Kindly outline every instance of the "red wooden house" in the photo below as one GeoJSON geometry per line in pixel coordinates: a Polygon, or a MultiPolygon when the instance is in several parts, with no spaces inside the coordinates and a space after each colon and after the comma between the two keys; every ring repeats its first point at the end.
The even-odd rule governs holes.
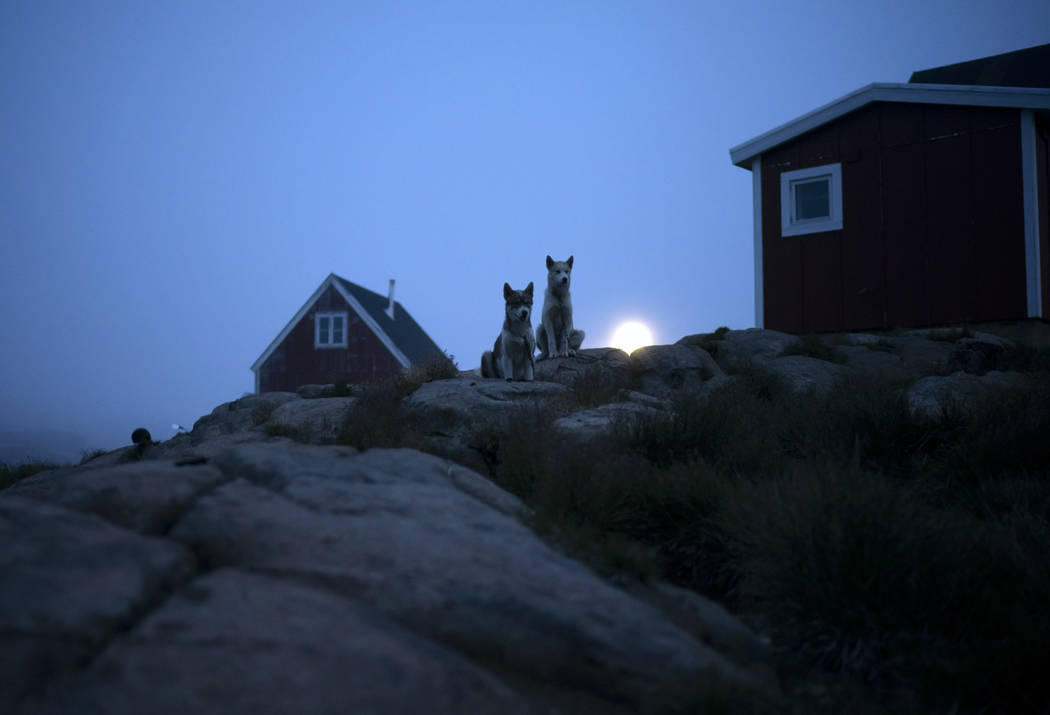
{"type": "Polygon", "coordinates": [[[1008,54],[917,72],[907,84],[871,84],[729,150],[733,164],[753,172],[756,325],[794,333],[904,327],[1050,316],[1050,44],[1008,54]]]}
{"type": "Polygon", "coordinates": [[[445,358],[444,354],[401,305],[393,300],[394,281],[390,281],[390,295],[384,297],[333,274],[329,275],[250,368],[255,374],[255,392],[292,391],[305,384],[328,384],[339,381],[358,383],[376,380],[428,360],[445,358]]]}

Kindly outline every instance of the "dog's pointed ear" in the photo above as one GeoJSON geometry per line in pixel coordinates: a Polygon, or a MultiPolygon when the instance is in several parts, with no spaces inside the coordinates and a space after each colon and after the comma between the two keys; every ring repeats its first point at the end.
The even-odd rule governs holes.
{"type": "Polygon", "coordinates": [[[572,267],[574,258],[571,254],[567,261],[568,265],[571,270],[572,267]]]}
{"type": "Polygon", "coordinates": [[[546,255],[546,266],[549,270],[554,262],[550,255],[546,255]]]}
{"type": "Polygon", "coordinates": [[[508,300],[512,292],[512,288],[510,287],[509,283],[505,283],[503,288],[504,300],[508,300]]]}
{"type": "Polygon", "coordinates": [[[525,290],[525,292],[528,296],[532,297],[533,295],[533,282],[530,281],[528,285],[525,290]]]}

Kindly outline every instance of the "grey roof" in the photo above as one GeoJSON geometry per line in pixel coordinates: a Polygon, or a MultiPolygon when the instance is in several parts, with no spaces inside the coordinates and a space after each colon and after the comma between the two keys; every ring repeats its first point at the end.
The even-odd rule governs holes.
{"type": "Polygon", "coordinates": [[[394,320],[387,314],[388,298],[367,289],[341,277],[333,274],[334,278],[350,293],[354,296],[380,328],[397,346],[412,363],[416,364],[443,355],[442,351],[404,308],[399,302],[394,301],[394,320]]]}
{"type": "Polygon", "coordinates": [[[941,84],[959,84],[963,85],[1044,88],[1050,88],[1050,43],[1029,48],[992,56],[914,72],[908,83],[941,84]]]}

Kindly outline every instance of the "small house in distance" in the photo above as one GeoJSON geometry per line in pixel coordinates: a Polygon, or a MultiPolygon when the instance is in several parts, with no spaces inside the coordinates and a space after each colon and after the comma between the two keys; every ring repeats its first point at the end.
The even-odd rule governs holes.
{"type": "Polygon", "coordinates": [[[796,333],[876,329],[1050,317],[1050,44],[916,73],[907,84],[873,83],[729,150],[733,164],[752,171],[754,224],[756,326],[796,333]]]}
{"type": "Polygon", "coordinates": [[[394,281],[390,280],[390,294],[384,297],[331,273],[321,284],[251,367],[255,377],[255,392],[294,391],[304,384],[327,384],[340,381],[355,383],[374,381],[429,360],[445,358],[444,354],[399,302],[393,300],[394,281]]]}

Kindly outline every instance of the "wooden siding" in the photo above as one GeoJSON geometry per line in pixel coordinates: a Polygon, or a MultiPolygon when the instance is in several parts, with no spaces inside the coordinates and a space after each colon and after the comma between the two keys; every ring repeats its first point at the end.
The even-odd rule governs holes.
{"type": "Polygon", "coordinates": [[[259,392],[292,391],[305,384],[327,384],[339,381],[358,383],[373,381],[401,371],[401,365],[333,287],[329,287],[299,321],[285,339],[259,368],[259,392]],[[344,311],[348,312],[347,348],[314,348],[315,331],[314,324],[315,312],[344,311]]]}
{"type": "Polygon", "coordinates": [[[1025,316],[1024,235],[1022,210],[1019,112],[1013,109],[874,103],[767,152],[762,158],[764,301],[766,327],[794,333],[921,326],[930,324],[1017,318],[1025,316]],[[780,173],[839,161],[842,166],[843,230],[788,237],[781,237],[780,173]]]}
{"type": "Polygon", "coordinates": [[[1037,183],[1039,207],[1040,255],[1040,262],[1042,297],[1042,318],[1050,320],[1050,119],[1037,115],[1036,120],[1037,183]]]}

